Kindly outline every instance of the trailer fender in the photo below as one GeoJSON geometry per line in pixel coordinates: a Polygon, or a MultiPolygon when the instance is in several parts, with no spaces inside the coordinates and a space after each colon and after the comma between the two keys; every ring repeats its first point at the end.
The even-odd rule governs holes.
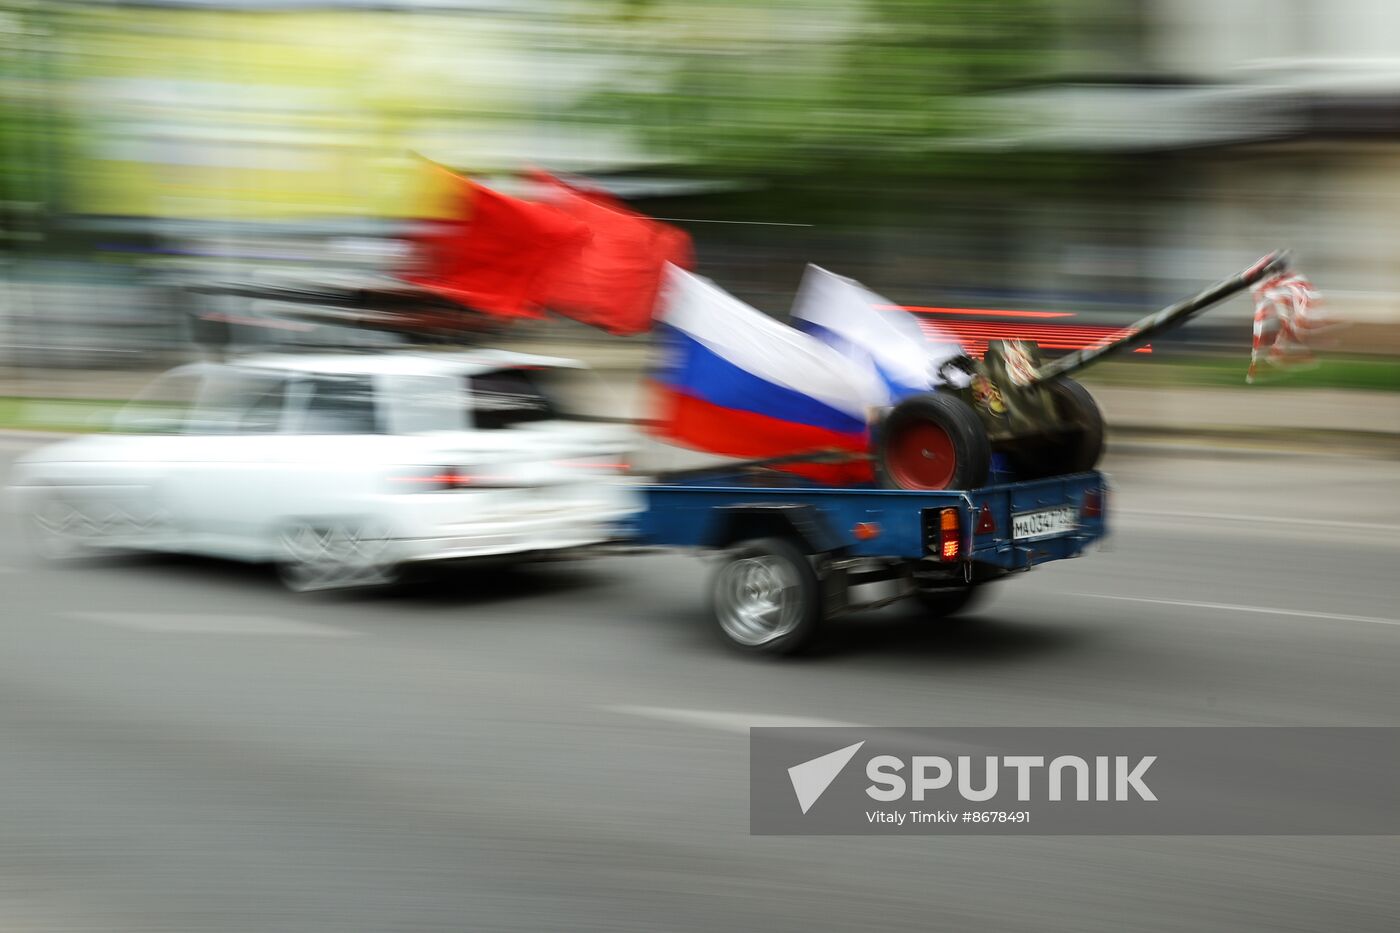
{"type": "Polygon", "coordinates": [[[808,554],[826,553],[840,549],[842,543],[812,505],[777,503],[746,503],[741,505],[724,506],[714,509],[714,517],[706,531],[703,546],[718,548],[729,547],[743,541],[771,537],[793,540],[808,554]]]}

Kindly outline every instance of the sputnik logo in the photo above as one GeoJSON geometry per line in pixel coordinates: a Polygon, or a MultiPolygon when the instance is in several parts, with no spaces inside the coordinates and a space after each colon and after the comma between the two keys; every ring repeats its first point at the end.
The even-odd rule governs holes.
{"type": "Polygon", "coordinates": [[[855,754],[866,743],[862,741],[788,768],[789,777],[803,814],[807,813],[839,775],[855,754]]]}

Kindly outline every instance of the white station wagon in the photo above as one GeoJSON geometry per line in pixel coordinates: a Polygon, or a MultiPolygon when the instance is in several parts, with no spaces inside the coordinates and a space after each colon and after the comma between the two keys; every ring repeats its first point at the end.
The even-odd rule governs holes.
{"type": "Polygon", "coordinates": [[[43,553],[60,558],[105,549],[181,552],[276,564],[286,585],[299,590],[385,582],[404,564],[501,555],[543,556],[606,541],[618,522],[641,505],[621,474],[634,437],[628,427],[570,415],[569,402],[582,390],[570,382],[597,378],[572,361],[491,350],[457,352],[260,356],[224,363],[195,363],[167,372],[117,417],[115,431],[58,442],[23,457],[15,466],[11,490],[43,553]]]}

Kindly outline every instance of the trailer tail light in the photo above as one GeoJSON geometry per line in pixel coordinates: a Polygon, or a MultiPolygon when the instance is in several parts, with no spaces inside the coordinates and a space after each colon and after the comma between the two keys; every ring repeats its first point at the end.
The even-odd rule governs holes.
{"type": "Polygon", "coordinates": [[[955,508],[944,508],[940,510],[939,523],[938,556],[941,561],[954,561],[960,557],[961,533],[959,517],[959,510],[955,508]]]}
{"type": "Polygon", "coordinates": [[[985,503],[980,510],[975,530],[975,534],[979,535],[988,534],[995,534],[997,530],[996,522],[989,504],[985,503]]]}
{"type": "Polygon", "coordinates": [[[1101,517],[1103,513],[1103,493],[1101,487],[1095,487],[1086,492],[1081,503],[1081,519],[1096,519],[1101,517]]]}

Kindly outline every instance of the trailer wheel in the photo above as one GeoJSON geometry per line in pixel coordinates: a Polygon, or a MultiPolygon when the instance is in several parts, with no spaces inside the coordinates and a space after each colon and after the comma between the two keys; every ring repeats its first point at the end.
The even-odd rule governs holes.
{"type": "Polygon", "coordinates": [[[744,542],[731,552],[714,577],[712,587],[712,608],[721,633],[731,645],[746,652],[782,655],[797,653],[810,646],[820,627],[822,617],[820,580],[808,556],[792,541],[781,538],[762,538],[744,542]]]}
{"type": "Polygon", "coordinates": [[[939,589],[920,589],[917,595],[919,601],[930,617],[942,619],[955,616],[979,602],[984,595],[984,584],[972,583],[960,587],[939,589]]]}
{"type": "Polygon", "coordinates": [[[1068,431],[1051,446],[1046,459],[1046,466],[1052,471],[1046,475],[1080,474],[1093,468],[1103,456],[1103,413],[1087,389],[1070,378],[1059,378],[1049,384],[1050,397],[1054,402],[1055,413],[1068,424],[1074,424],[1074,430],[1068,431]]]}
{"type": "Polygon", "coordinates": [[[880,426],[877,457],[882,484],[887,488],[923,490],[976,488],[985,484],[990,470],[991,448],[984,426],[970,407],[954,395],[943,393],[928,393],[910,397],[896,405],[880,426]]]}

